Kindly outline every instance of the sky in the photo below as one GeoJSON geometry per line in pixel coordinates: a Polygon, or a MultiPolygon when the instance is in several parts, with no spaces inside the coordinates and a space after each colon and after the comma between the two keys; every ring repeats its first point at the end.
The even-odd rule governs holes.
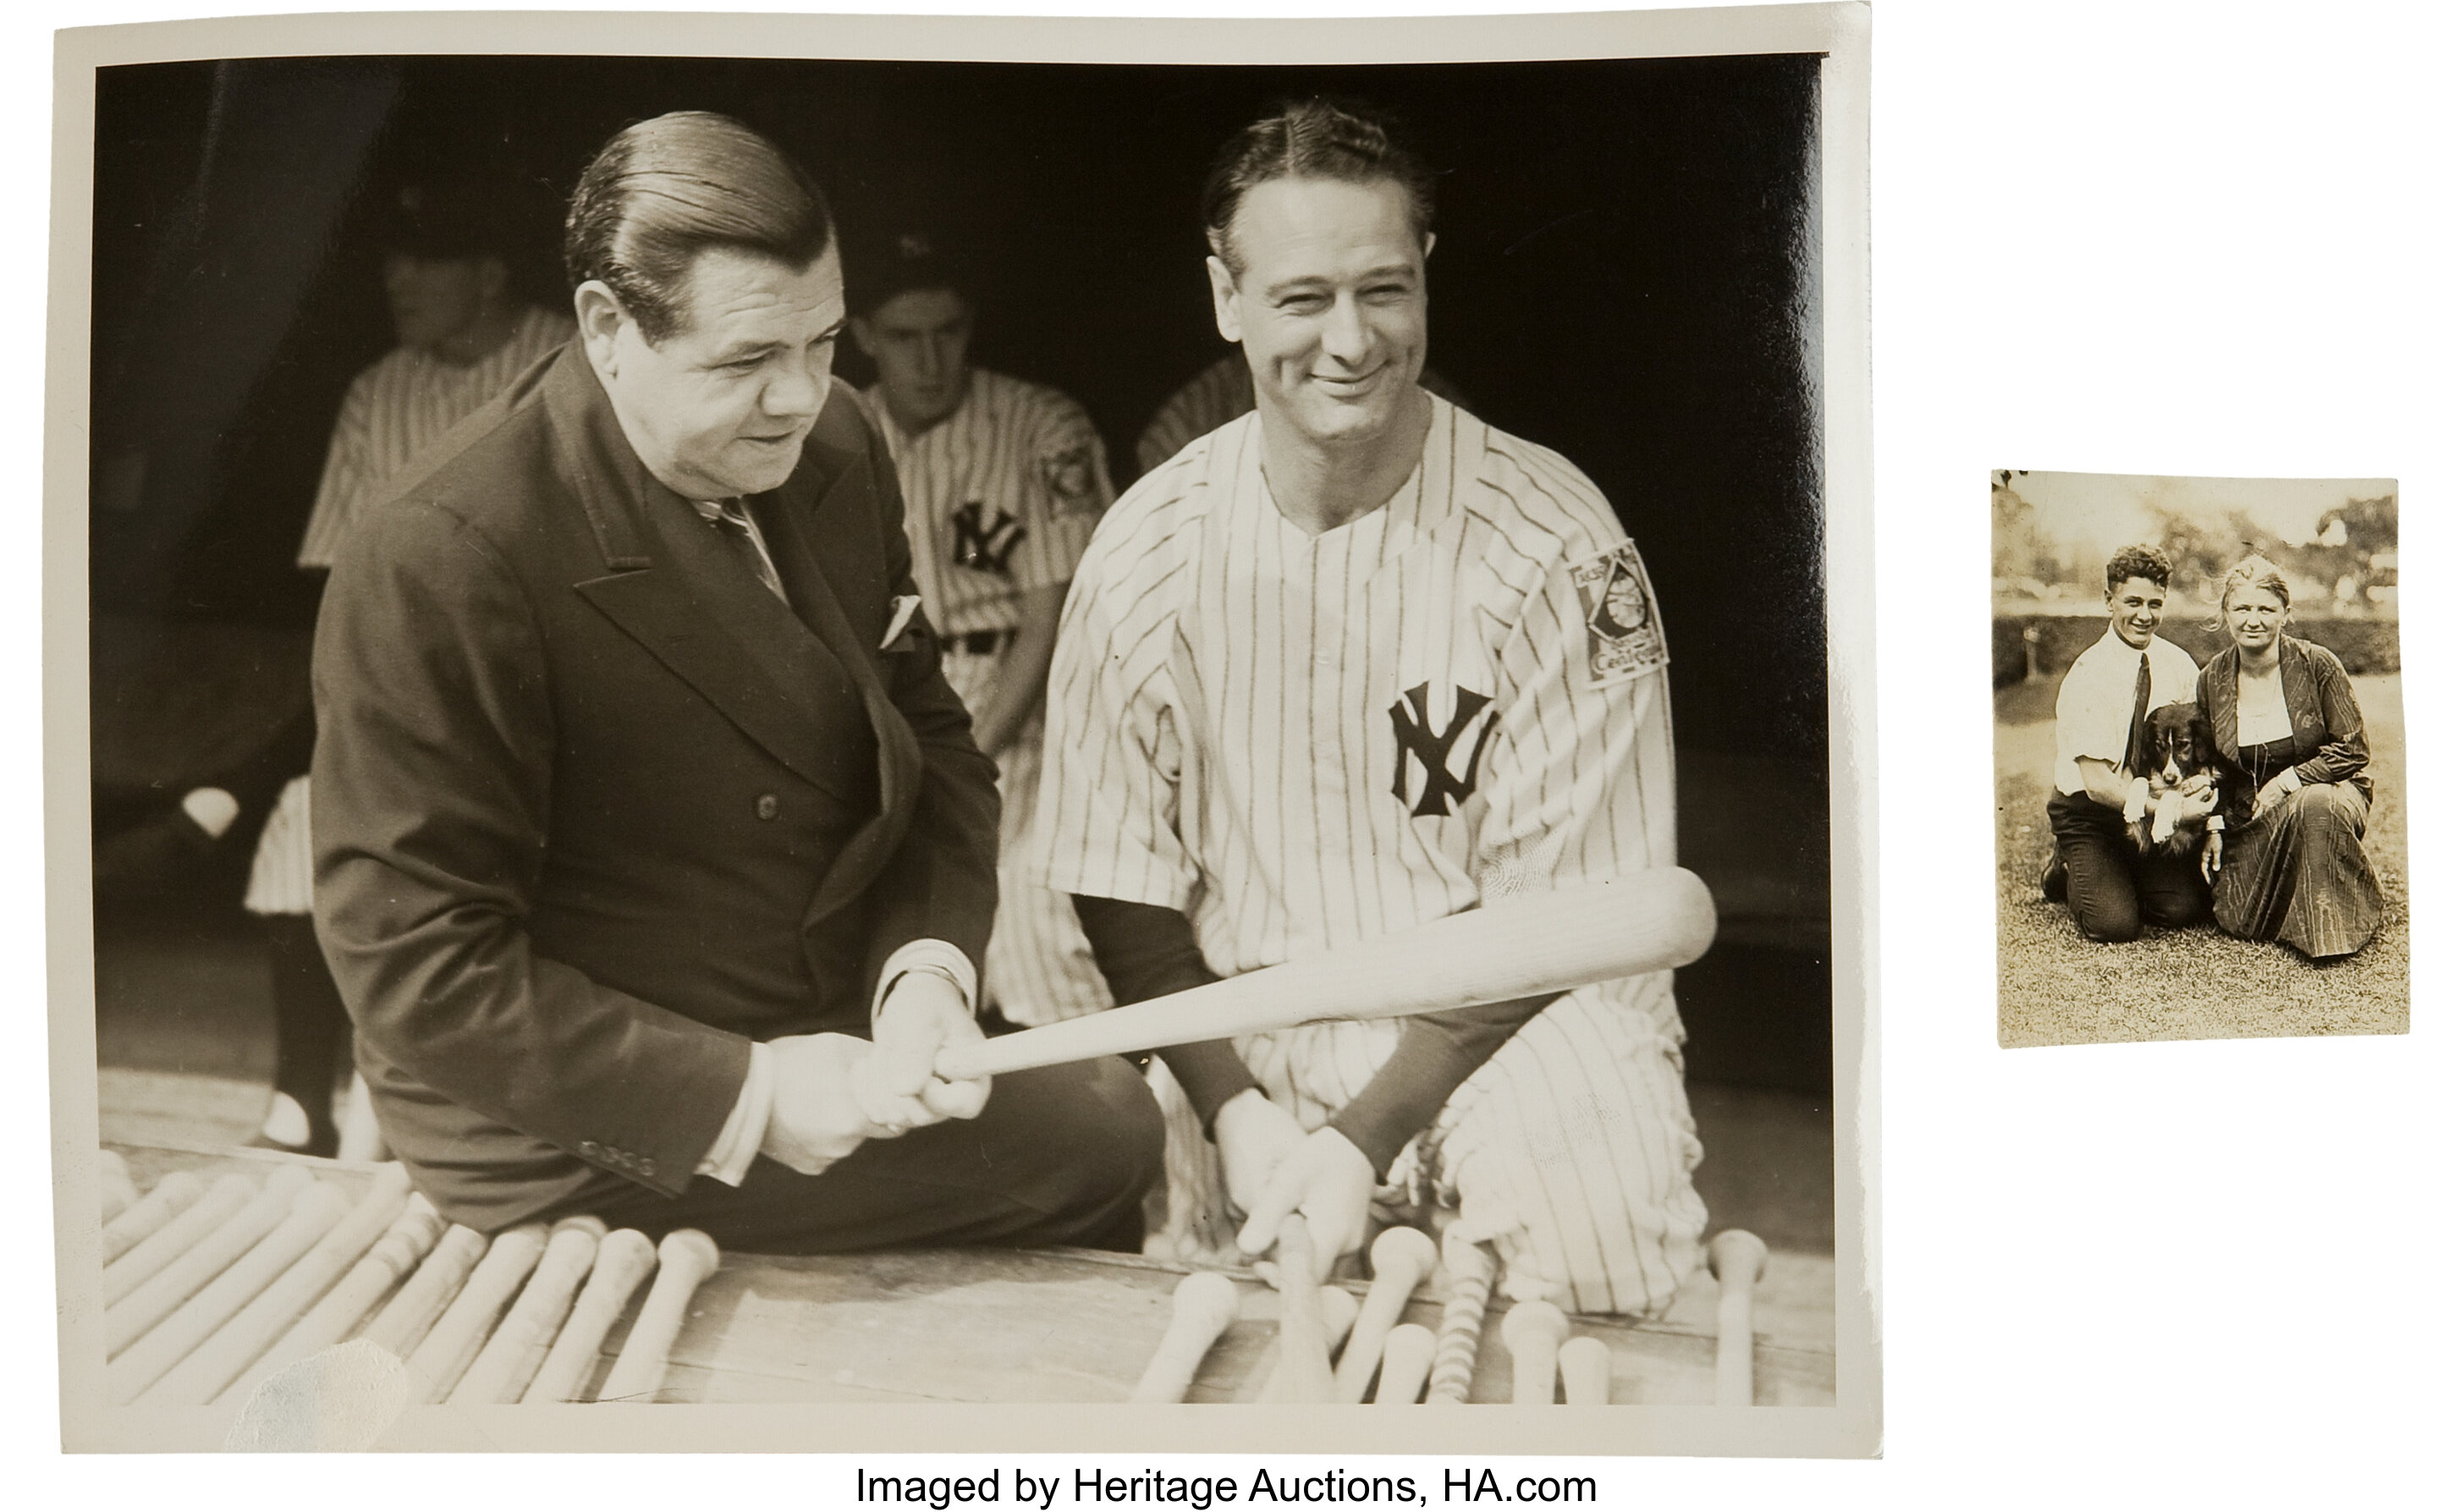
{"type": "Polygon", "coordinates": [[[2036,471],[2012,478],[2012,488],[2035,507],[2038,527],[2059,547],[2076,548],[2079,556],[2104,556],[2121,546],[2158,534],[2150,506],[2162,506],[2208,523],[2220,522],[2235,507],[2287,544],[2305,544],[2314,538],[2321,514],[2352,500],[2397,494],[2395,480],[2218,479],[2036,471]]]}

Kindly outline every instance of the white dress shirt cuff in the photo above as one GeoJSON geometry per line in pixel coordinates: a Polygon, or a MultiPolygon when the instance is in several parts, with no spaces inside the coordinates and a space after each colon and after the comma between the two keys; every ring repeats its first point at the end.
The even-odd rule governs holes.
{"type": "Polygon", "coordinates": [[[877,991],[871,1005],[872,1021],[898,977],[912,970],[927,970],[947,977],[960,988],[966,1007],[976,1013],[978,998],[977,971],[966,954],[946,941],[925,938],[911,941],[889,955],[880,973],[877,991]]]}
{"type": "Polygon", "coordinates": [[[695,1172],[737,1188],[742,1183],[764,1140],[773,1102],[774,1084],[773,1054],[766,1044],[752,1043],[749,1071],[734,1106],[717,1139],[697,1166],[695,1172]]]}

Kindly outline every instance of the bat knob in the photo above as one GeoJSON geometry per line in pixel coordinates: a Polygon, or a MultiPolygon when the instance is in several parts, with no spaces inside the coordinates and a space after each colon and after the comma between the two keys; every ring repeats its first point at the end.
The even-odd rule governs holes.
{"type": "Polygon", "coordinates": [[[1712,1273],[1725,1288],[1750,1284],[1763,1276],[1767,1257],[1767,1247],[1757,1236],[1741,1229],[1726,1229],[1716,1235],[1707,1247],[1707,1263],[1712,1273]]]}

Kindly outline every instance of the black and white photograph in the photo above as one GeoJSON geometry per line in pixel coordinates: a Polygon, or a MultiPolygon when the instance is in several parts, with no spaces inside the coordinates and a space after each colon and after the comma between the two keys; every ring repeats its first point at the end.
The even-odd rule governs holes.
{"type": "MultiPolygon", "coordinates": [[[[1865,1139],[1871,746],[1845,697],[1865,642],[1863,383],[1863,210],[1861,37],[1838,6],[1653,57],[1624,16],[1487,54],[1343,30],[1194,29],[1128,62],[1024,25],[1006,62],[807,22],[736,56],[662,51],[651,17],[634,54],[555,55],[468,20],[454,50],[289,46],[144,57],[141,36],[92,39],[84,368],[54,368],[51,400],[90,421],[84,469],[50,482],[86,547],[84,581],[50,585],[82,634],[90,724],[70,907],[90,910],[90,960],[53,973],[54,1117],[91,1166],[101,1228],[61,1237],[62,1284],[99,1301],[61,1340],[70,1446],[322,1449],[577,1446],[617,1430],[514,1404],[818,1405],[725,1446],[861,1447],[865,1406],[998,1405],[974,1445],[1582,1445],[1582,1452],[1868,1454],[1878,1415],[1865,1139]],[[1318,1409],[1415,1403],[1716,1408],[1647,1434],[1318,1409]],[[1256,1403],[1257,1413],[1125,1420],[1028,1408],[1256,1403]]],[[[713,1447],[695,1410],[620,1417],[632,1445],[713,1447]]]]}
{"type": "Polygon", "coordinates": [[[1994,727],[2000,873],[2000,1039],[2007,1046],[2146,1040],[2406,1033],[2410,1015],[2409,786],[2401,682],[2398,489],[2394,480],[2224,479],[2000,470],[1992,476],[1994,727]]]}

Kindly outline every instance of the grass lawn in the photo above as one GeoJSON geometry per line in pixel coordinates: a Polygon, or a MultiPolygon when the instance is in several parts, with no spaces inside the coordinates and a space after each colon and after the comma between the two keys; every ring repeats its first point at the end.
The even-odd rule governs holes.
{"type": "Polygon", "coordinates": [[[2080,936],[2064,905],[2042,900],[2038,879],[2052,840],[2044,808],[2052,789],[2054,678],[2012,686],[1996,694],[1997,875],[2000,964],[1999,1037],[2004,1046],[2150,1040],[2406,1032],[2409,1020],[2406,766],[2399,673],[2351,678],[2367,726],[2376,791],[2366,844],[2385,895],[2384,923],[2367,947],[2349,959],[2320,967],[2283,945],[2237,941],[2207,925],[2183,930],[2150,927],[2136,944],[2098,945],[2080,936]]]}

